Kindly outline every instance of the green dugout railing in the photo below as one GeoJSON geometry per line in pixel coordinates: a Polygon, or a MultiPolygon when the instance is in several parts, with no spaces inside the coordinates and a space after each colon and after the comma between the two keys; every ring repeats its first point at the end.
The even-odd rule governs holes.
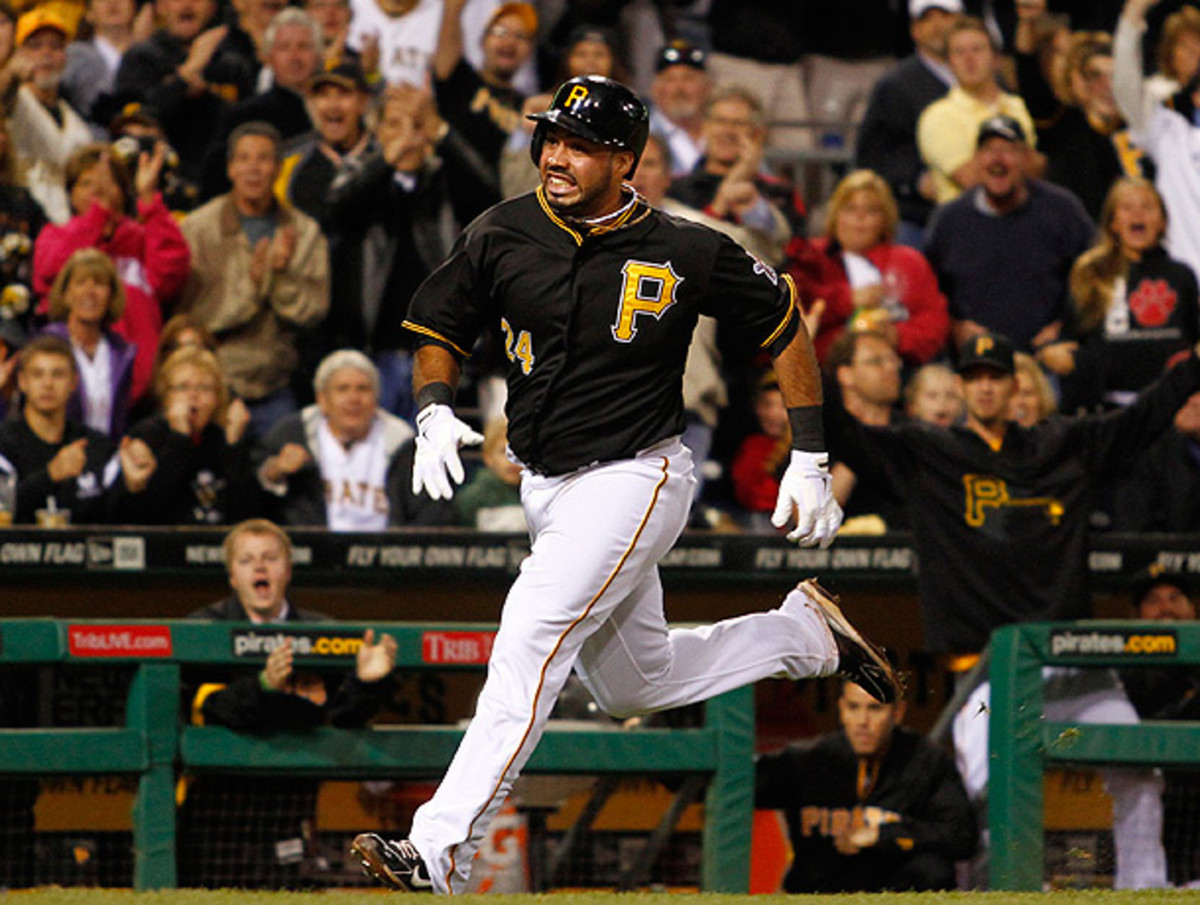
{"type": "Polygon", "coordinates": [[[1098,766],[1164,766],[1200,763],[1200,726],[1185,722],[1145,722],[1134,725],[1051,722],[1043,719],[1043,665],[1118,668],[1200,665],[1200,623],[1086,621],[1069,623],[1032,623],[1008,626],[996,631],[991,638],[990,759],[988,822],[990,829],[990,886],[998,890],[1041,890],[1043,882],[1043,769],[1050,763],[1066,763],[1098,766]]]}
{"type": "MultiPolygon", "coordinates": [[[[184,726],[181,721],[183,665],[254,666],[281,637],[293,637],[298,667],[351,666],[359,638],[367,627],[391,633],[398,643],[397,669],[483,669],[495,626],[465,624],[353,623],[296,623],[272,626],[184,621],[107,621],[28,619],[0,621],[0,664],[133,664],[124,727],[0,730],[0,774],[36,775],[122,773],[139,776],[133,816],[134,887],[141,890],[176,886],[175,779],[180,772],[265,772],[331,778],[436,776],[448,765],[462,731],[442,726],[384,726],[361,730],[319,729],[305,733],[241,734],[222,728],[184,726]]],[[[747,892],[753,800],[754,703],[751,688],[742,688],[707,702],[705,726],[693,729],[640,729],[627,731],[552,722],[527,767],[527,773],[594,774],[681,772],[707,774],[701,884],[709,892],[747,892]]]]}

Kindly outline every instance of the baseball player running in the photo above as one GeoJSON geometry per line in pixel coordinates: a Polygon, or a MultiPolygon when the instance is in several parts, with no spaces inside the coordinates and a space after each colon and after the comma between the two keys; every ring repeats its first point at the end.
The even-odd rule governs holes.
{"type": "Polygon", "coordinates": [[[648,111],[633,91],[614,81],[590,75],[565,82],[537,121],[530,151],[541,172],[538,190],[491,208],[464,231],[448,260],[417,290],[405,326],[418,336],[414,385],[419,410],[413,484],[436,498],[449,497],[464,475],[457,448],[481,439],[452,410],[461,364],[486,324],[499,322],[509,359],[507,412],[511,453],[524,468],[520,491],[533,545],[507,598],[477,710],[434,797],[417,811],[409,838],[395,843],[363,833],[351,845],[367,873],[397,890],[465,891],[473,855],[539,739],[558,694],[573,668],[607,713],[624,716],[690,704],[773,675],[796,679],[840,673],[883,701],[895,699],[896,677],[879,650],[859,634],[813,580],[800,583],[777,609],[689,629],[668,629],[657,566],[685,526],[694,483],[690,453],[679,440],[685,424],[680,383],[692,330],[700,313],[724,319],[751,333],[772,356],[790,416],[794,445],[772,522],[781,528],[795,518],[790,540],[828,546],[842,519],[831,493],[822,429],[820,384],[811,342],[797,314],[793,285],[724,236],[653,210],[623,181],[634,172],[648,135],[648,111]]]}

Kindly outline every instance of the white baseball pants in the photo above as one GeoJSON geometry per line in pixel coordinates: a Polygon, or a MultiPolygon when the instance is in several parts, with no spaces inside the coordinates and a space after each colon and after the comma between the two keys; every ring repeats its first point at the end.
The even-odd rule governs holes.
{"type": "Polygon", "coordinates": [[[690,452],[674,437],[631,459],[596,466],[562,477],[543,477],[525,471],[520,489],[532,539],[531,552],[509,592],[475,712],[453,760],[432,799],[416,811],[410,836],[430,870],[436,892],[465,892],[471,862],[490,822],[537,744],[555,701],[573,667],[607,713],[624,716],[694,703],[776,674],[794,679],[830,674],[837,666],[836,646],[824,620],[798,598],[787,608],[743,616],[692,630],[667,628],[657,564],[674,544],[686,522],[694,484],[690,452]]]}

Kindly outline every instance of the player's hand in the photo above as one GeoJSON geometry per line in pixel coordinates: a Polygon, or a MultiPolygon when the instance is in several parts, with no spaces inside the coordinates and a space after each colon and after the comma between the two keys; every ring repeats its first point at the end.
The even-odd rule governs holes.
{"type": "Polygon", "coordinates": [[[879,835],[879,827],[875,825],[868,825],[854,827],[834,837],[835,847],[839,853],[848,856],[858,855],[862,850],[872,847],[878,843],[879,835]]]}
{"type": "Polygon", "coordinates": [[[356,654],[356,676],[362,682],[371,683],[380,681],[392,672],[395,665],[398,646],[394,638],[389,634],[382,634],[376,643],[374,629],[366,629],[363,638],[363,643],[356,654]]]}
{"type": "Polygon", "coordinates": [[[465,474],[458,452],[459,447],[478,445],[483,442],[483,436],[458,419],[449,405],[432,403],[423,408],[417,417],[418,434],[416,441],[413,468],[412,490],[415,495],[424,490],[435,500],[452,498],[454,492],[451,482],[462,484],[465,474]]]}
{"type": "Polygon", "coordinates": [[[822,549],[829,546],[842,522],[843,513],[832,492],[827,453],[817,453],[792,450],[790,462],[782,478],[776,505],[770,522],[777,528],[784,528],[795,514],[796,526],[786,537],[804,546],[819,545],[822,549]]]}

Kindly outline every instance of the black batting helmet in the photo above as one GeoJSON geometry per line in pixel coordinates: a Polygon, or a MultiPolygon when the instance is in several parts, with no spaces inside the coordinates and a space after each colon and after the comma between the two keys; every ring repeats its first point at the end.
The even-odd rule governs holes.
{"type": "Polygon", "coordinates": [[[559,86],[546,112],[529,115],[529,119],[537,121],[530,150],[533,162],[538,165],[548,124],[554,124],[587,139],[612,148],[631,151],[635,158],[628,175],[632,174],[643,151],[649,134],[649,116],[646,106],[631,89],[616,81],[600,76],[591,75],[572,78],[559,86]]]}

